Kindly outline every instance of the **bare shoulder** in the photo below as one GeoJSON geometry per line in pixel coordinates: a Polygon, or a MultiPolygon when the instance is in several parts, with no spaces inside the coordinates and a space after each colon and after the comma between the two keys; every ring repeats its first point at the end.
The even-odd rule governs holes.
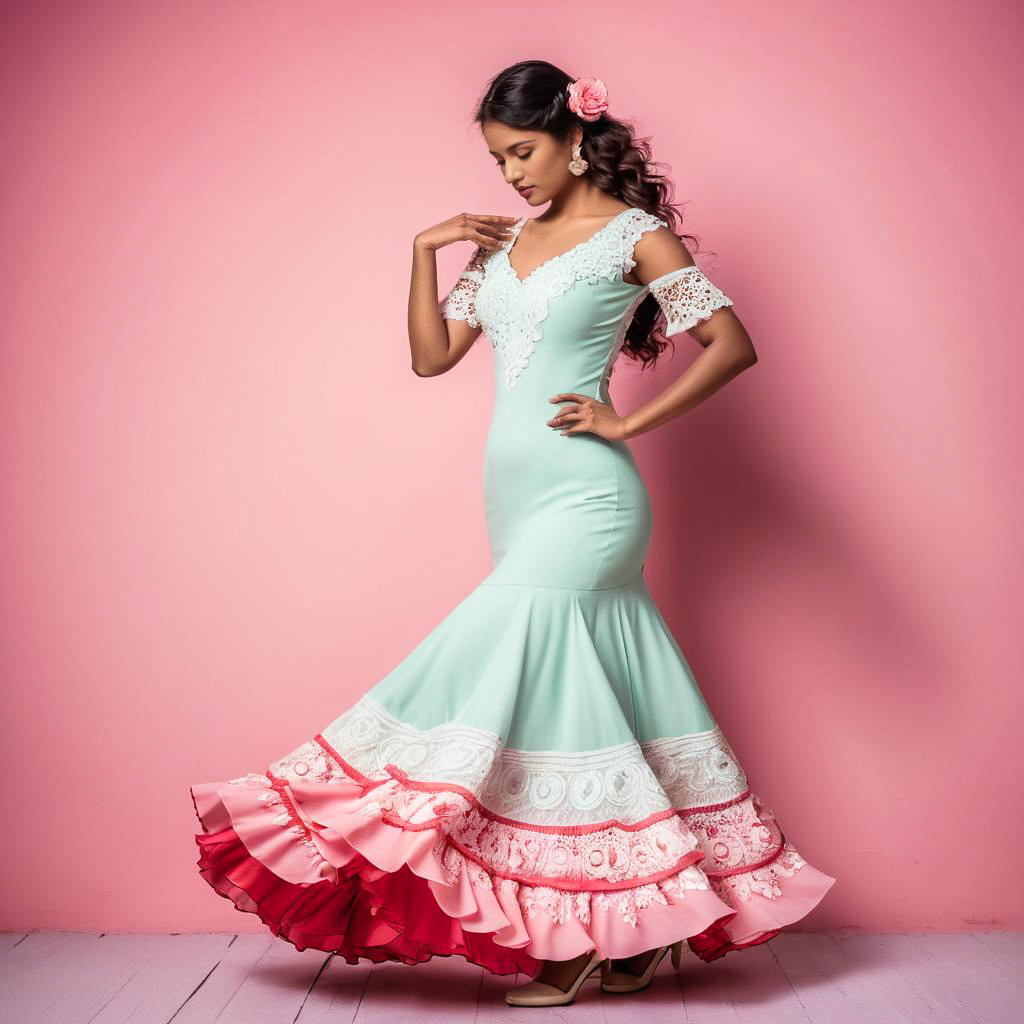
{"type": "Polygon", "coordinates": [[[694,265],[692,256],[682,240],[666,226],[660,226],[654,230],[644,232],[634,247],[633,256],[635,267],[629,276],[636,278],[638,283],[646,284],[671,271],[694,265]]]}

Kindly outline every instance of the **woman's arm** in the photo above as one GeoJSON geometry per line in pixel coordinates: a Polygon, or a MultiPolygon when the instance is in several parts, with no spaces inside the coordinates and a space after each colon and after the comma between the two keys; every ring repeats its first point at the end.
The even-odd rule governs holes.
{"type": "Polygon", "coordinates": [[[745,329],[731,308],[732,301],[704,276],[679,237],[665,226],[644,234],[634,247],[631,259],[623,266],[632,283],[647,284],[666,318],[665,336],[686,331],[703,346],[704,350],[674,382],[648,402],[623,417],[609,404],[578,393],[562,393],[549,397],[549,403],[573,402],[546,423],[564,435],[591,432],[611,440],[625,440],[649,431],[699,404],[745,369],[757,362],[757,354],[745,329]]]}
{"type": "Polygon", "coordinates": [[[624,417],[627,437],[635,437],[659,426],[692,409],[759,360],[753,342],[730,305],[722,305],[705,318],[699,314],[711,311],[700,307],[701,295],[684,295],[681,289],[691,288],[689,278],[697,278],[702,285],[707,280],[697,271],[676,275],[674,288],[658,288],[656,283],[675,270],[694,265],[690,252],[678,237],[665,226],[646,234],[636,245],[634,272],[642,285],[656,284],[652,292],[666,311],[667,319],[666,336],[684,331],[704,349],[667,388],[624,417]],[[680,309],[681,323],[673,323],[673,309],[680,309]],[[683,326],[693,317],[698,317],[691,327],[683,326]],[[673,307],[670,293],[681,303],[673,307]]]}
{"type": "Polygon", "coordinates": [[[757,362],[757,354],[748,333],[725,297],[697,270],[682,273],[683,268],[695,266],[692,256],[681,240],[666,227],[643,236],[634,249],[635,268],[633,272],[642,284],[653,285],[652,291],[667,315],[666,336],[686,330],[704,349],[673,383],[646,403],[623,417],[626,438],[635,437],[667,422],[704,401],[737,375],[757,362]]]}
{"type": "Polygon", "coordinates": [[[474,306],[475,292],[482,278],[483,262],[490,253],[500,247],[515,219],[510,217],[461,213],[419,233],[413,242],[413,260],[408,308],[408,324],[412,369],[418,376],[434,376],[448,371],[461,360],[481,332],[474,306]],[[444,301],[439,304],[435,253],[437,249],[460,240],[473,240],[477,248],[444,301]]]}

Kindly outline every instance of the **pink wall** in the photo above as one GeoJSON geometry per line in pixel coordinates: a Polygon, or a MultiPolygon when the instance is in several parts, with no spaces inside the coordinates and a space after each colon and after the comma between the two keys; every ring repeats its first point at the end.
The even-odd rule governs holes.
{"type": "MultiPolygon", "coordinates": [[[[504,184],[468,118],[486,78],[510,62],[536,56],[608,82],[614,112],[633,118],[674,174],[688,229],[719,255],[701,264],[735,302],[761,361],[697,411],[632,442],[655,503],[655,533],[646,576],[749,775],[806,857],[839,881],[806,927],[948,930],[1022,927],[1020,769],[1013,750],[1021,722],[1019,381],[1021,7],[1014,3],[646,3],[631,24],[618,4],[586,1],[513,18],[508,4],[421,4],[366,13],[349,4],[8,4],[0,33],[4,146],[0,451],[3,484],[2,669],[5,688],[3,928],[258,930],[197,877],[189,785],[259,769],[316,733],[396,664],[490,569],[481,496],[481,460],[491,401],[491,349],[481,344],[450,376],[422,381],[410,372],[405,320],[412,236],[462,208],[519,215],[528,211],[504,184]]],[[[653,378],[620,366],[613,398],[625,410],[667,384],[699,350],[686,336],[653,378]]],[[[470,253],[456,246],[441,254],[443,289],[470,253]]]]}

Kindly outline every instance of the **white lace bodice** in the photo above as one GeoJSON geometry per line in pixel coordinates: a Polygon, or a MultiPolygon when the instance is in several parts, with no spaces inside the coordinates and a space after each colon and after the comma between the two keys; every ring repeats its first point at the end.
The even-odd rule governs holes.
{"type": "Polygon", "coordinates": [[[605,380],[622,346],[633,313],[648,293],[655,296],[665,321],[665,336],[687,330],[731,301],[694,265],[680,266],[644,286],[632,286],[621,277],[634,268],[633,248],[645,232],[668,226],[665,221],[639,208],[630,207],[617,215],[585,241],[549,259],[520,280],[511,265],[508,254],[527,219],[517,220],[510,237],[494,252],[478,247],[440,305],[442,318],[463,320],[484,330],[503,360],[505,385],[514,388],[543,332],[541,325],[548,315],[549,301],[571,290],[577,282],[617,281],[638,289],[628,306],[608,358],[605,380]]]}

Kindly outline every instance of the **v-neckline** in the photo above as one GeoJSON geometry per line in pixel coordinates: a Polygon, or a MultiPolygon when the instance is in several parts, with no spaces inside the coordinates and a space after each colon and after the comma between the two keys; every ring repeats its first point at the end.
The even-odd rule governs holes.
{"type": "Polygon", "coordinates": [[[518,239],[522,229],[529,218],[525,217],[521,218],[515,229],[515,234],[503,248],[505,264],[513,278],[521,285],[525,285],[540,271],[551,264],[579,250],[592,243],[622,217],[636,209],[630,206],[615,215],[587,238],[568,249],[545,260],[537,266],[524,277],[520,278],[509,258],[510,253],[518,239]]]}

